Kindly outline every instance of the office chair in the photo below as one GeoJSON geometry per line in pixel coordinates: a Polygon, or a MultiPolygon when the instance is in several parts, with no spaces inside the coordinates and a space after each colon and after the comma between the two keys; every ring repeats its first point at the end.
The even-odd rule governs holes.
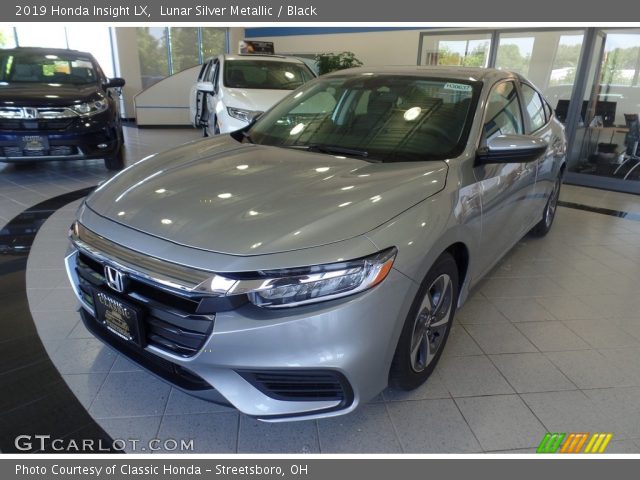
{"type": "Polygon", "coordinates": [[[635,165],[629,169],[623,178],[626,180],[633,171],[640,166],[640,156],[638,156],[638,147],[640,140],[640,123],[638,114],[624,114],[626,126],[629,130],[625,137],[625,141],[626,149],[624,161],[618,166],[614,172],[614,177],[624,165],[630,162],[635,162],[635,165]]]}

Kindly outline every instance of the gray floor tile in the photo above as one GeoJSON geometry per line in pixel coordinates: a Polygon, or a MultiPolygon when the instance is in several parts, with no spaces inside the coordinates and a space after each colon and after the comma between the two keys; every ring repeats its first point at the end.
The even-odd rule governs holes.
{"type": "Polygon", "coordinates": [[[590,319],[596,319],[601,318],[601,314],[583,302],[577,296],[547,296],[549,297],[537,298],[538,302],[540,303],[559,320],[590,319]]]}
{"type": "Polygon", "coordinates": [[[77,398],[86,409],[88,409],[95,398],[105,379],[106,379],[107,373],[96,373],[92,374],[63,375],[64,380],[77,398]]]}
{"type": "Polygon", "coordinates": [[[122,355],[118,355],[112,367],[111,372],[115,373],[120,372],[130,372],[143,371],[143,369],[122,355]]]}
{"type": "Polygon", "coordinates": [[[475,341],[471,338],[462,325],[457,324],[457,318],[453,324],[442,355],[445,356],[459,356],[480,355],[483,353],[475,341]]]}
{"type": "MultiPolygon", "coordinates": [[[[612,439],[606,449],[605,454],[640,454],[640,447],[635,443],[631,440],[621,440],[617,441],[612,439]]],[[[616,438],[615,433],[613,438],[616,438]]]]}
{"type": "Polygon", "coordinates": [[[613,417],[620,429],[612,432],[617,439],[621,432],[625,433],[630,437],[634,439],[640,439],[640,387],[632,387],[630,388],[614,388],[585,390],[584,392],[597,406],[601,410],[613,417]]]}
{"type": "Polygon", "coordinates": [[[159,438],[157,435],[162,416],[149,416],[147,417],[115,418],[97,419],[100,425],[114,440],[117,439],[116,446],[125,446],[125,452],[130,453],[152,453],[153,450],[160,448],[165,440],[171,440],[168,438],[159,438]]]}
{"type": "Polygon", "coordinates": [[[547,277],[529,277],[525,278],[491,278],[486,280],[483,284],[481,290],[482,294],[488,298],[503,297],[513,298],[516,297],[535,297],[557,295],[566,293],[562,288],[551,279],[547,277]]]}
{"type": "Polygon", "coordinates": [[[439,364],[436,369],[450,393],[454,397],[486,395],[503,394],[513,393],[513,389],[509,385],[493,364],[484,356],[471,356],[467,357],[446,357],[441,359],[439,364]]]}
{"type": "MultiPolygon", "coordinates": [[[[219,412],[215,413],[188,415],[164,415],[158,435],[159,438],[189,441],[193,439],[194,453],[232,453],[236,452],[238,432],[238,413],[219,412]]],[[[177,453],[175,452],[163,452],[167,453],[177,453]]]]}
{"type": "Polygon", "coordinates": [[[534,298],[494,298],[490,301],[513,323],[522,322],[553,321],[556,318],[548,311],[534,298]]]}
{"type": "Polygon", "coordinates": [[[445,385],[438,372],[439,371],[434,371],[423,385],[411,391],[405,391],[390,387],[383,391],[384,400],[388,402],[431,399],[446,398],[450,397],[449,393],[445,385]]]}
{"type": "Polygon", "coordinates": [[[581,350],[579,351],[555,352],[544,353],[570,380],[580,388],[604,388],[618,386],[625,386],[634,385],[627,372],[622,372],[604,356],[595,350],[581,350]]]}
{"type": "Polygon", "coordinates": [[[461,309],[457,311],[455,317],[456,321],[462,324],[476,324],[499,323],[507,322],[507,320],[494,305],[480,295],[476,294],[463,305],[461,309]]]}
{"type": "Polygon", "coordinates": [[[620,371],[624,372],[634,379],[635,386],[640,386],[640,347],[626,347],[622,348],[602,349],[598,350],[598,351],[615,365],[620,371]]]}
{"type": "Polygon", "coordinates": [[[515,327],[510,324],[468,325],[465,328],[472,337],[486,354],[516,353],[533,352],[538,352],[537,348],[515,327]]]}
{"type": "Polygon", "coordinates": [[[187,394],[175,388],[172,387],[166,409],[165,414],[170,415],[196,414],[201,413],[232,412],[237,411],[233,408],[228,406],[219,405],[215,403],[206,401],[187,394]]]}
{"type": "Polygon", "coordinates": [[[156,416],[164,413],[171,387],[166,383],[145,372],[128,372],[124,373],[110,373],[102,386],[91,407],[90,412],[95,418],[145,416],[156,416]]]}
{"type": "Polygon", "coordinates": [[[601,409],[584,392],[577,391],[551,392],[524,394],[520,396],[543,424],[549,432],[613,432],[616,439],[626,438],[617,419],[606,411],[601,409]]]}
{"type": "Polygon", "coordinates": [[[449,399],[437,399],[414,402],[397,402],[388,405],[389,413],[397,431],[405,453],[452,453],[475,452],[481,451],[480,445],[453,401],[449,399]]]}
{"type": "Polygon", "coordinates": [[[401,447],[384,404],[364,405],[352,414],[347,416],[318,420],[319,440],[322,453],[401,453],[401,447]]]}
{"type": "Polygon", "coordinates": [[[51,357],[54,364],[59,371],[63,374],[105,373],[109,372],[116,358],[116,353],[97,339],[66,339],[51,357]]]}
{"type": "Polygon", "coordinates": [[[485,451],[537,447],[546,432],[543,426],[517,395],[501,395],[497,396],[463,398],[455,399],[462,413],[485,451]]]}
{"type": "Polygon", "coordinates": [[[532,392],[539,392],[565,390],[571,390],[577,387],[570,381],[543,355],[539,353],[521,353],[518,354],[491,355],[490,358],[517,393],[532,392]]]}
{"type": "Polygon", "coordinates": [[[56,339],[66,339],[77,324],[79,320],[79,314],[75,311],[44,311],[32,312],[32,317],[36,326],[39,336],[43,339],[51,340],[56,339]]]}
{"type": "Polygon", "coordinates": [[[262,422],[243,415],[240,418],[240,425],[238,441],[238,453],[289,453],[293,454],[306,453],[320,453],[316,421],[310,421],[283,423],[270,423],[262,422]]]}
{"type": "Polygon", "coordinates": [[[634,337],[623,330],[618,322],[612,319],[602,319],[598,320],[585,320],[565,321],[565,325],[590,344],[593,348],[608,348],[625,347],[640,346],[640,342],[634,337]]]}
{"type": "Polygon", "coordinates": [[[574,350],[591,349],[590,345],[577,335],[561,322],[525,322],[515,325],[539,350],[545,352],[574,350]]]}

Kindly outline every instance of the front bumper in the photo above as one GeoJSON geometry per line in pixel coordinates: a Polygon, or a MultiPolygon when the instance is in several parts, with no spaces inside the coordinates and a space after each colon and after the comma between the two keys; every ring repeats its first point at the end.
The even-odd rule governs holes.
{"type": "Polygon", "coordinates": [[[12,163],[41,161],[93,159],[108,157],[117,153],[121,146],[121,140],[118,134],[118,127],[110,111],[85,118],[80,117],[66,119],[26,121],[20,120],[0,120],[0,161],[12,163]],[[37,142],[26,142],[25,138],[37,138],[37,142]]]}
{"type": "MultiPolygon", "coordinates": [[[[167,289],[140,278],[142,286],[136,287],[123,299],[138,306],[145,311],[146,342],[142,348],[113,335],[97,321],[86,283],[82,276],[87,263],[94,261],[93,272],[98,271],[104,259],[91,258],[85,251],[76,250],[66,258],[67,273],[83,309],[82,316],[85,324],[96,336],[153,373],[186,392],[215,402],[228,402],[245,414],[269,421],[305,419],[333,416],[349,412],[371,399],[386,387],[390,364],[406,312],[417,287],[413,282],[394,269],[382,283],[373,289],[353,296],[308,306],[275,311],[259,308],[250,303],[226,306],[208,316],[212,328],[200,328],[204,335],[202,342],[188,345],[191,350],[180,348],[180,332],[190,335],[190,326],[184,321],[204,321],[203,315],[186,312],[179,295],[173,303],[167,289]],[[157,318],[169,325],[169,333],[159,332],[157,318]],[[174,341],[173,345],[157,339],[158,335],[174,341]]],[[[103,288],[98,282],[91,287],[103,288]]]]}

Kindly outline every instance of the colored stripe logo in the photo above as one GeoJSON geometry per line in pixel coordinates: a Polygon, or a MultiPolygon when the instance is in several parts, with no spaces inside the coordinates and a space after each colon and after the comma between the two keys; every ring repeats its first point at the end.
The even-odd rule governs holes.
{"type": "Polygon", "coordinates": [[[595,433],[593,434],[582,432],[576,433],[546,433],[535,452],[546,454],[558,453],[567,454],[576,453],[595,454],[604,453],[608,445],[612,438],[612,433],[595,433]]]}

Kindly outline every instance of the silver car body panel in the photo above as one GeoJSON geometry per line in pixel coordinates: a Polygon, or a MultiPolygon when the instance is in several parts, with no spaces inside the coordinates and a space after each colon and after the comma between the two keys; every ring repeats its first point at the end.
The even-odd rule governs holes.
{"type": "MultiPolygon", "coordinates": [[[[204,347],[193,357],[184,358],[150,346],[155,355],[195,371],[243,413],[273,421],[331,416],[349,412],[378,394],[387,385],[389,368],[405,318],[425,274],[441,253],[456,244],[468,255],[468,267],[462,272],[460,306],[471,288],[540,218],[565,159],[564,129],[554,117],[535,134],[548,142],[548,151],[534,162],[477,165],[475,152],[480,145],[485,103],[491,89],[501,81],[526,81],[515,74],[498,70],[409,67],[374,70],[379,73],[475,79],[484,83],[465,151],[456,158],[434,162],[380,164],[284,149],[240,144],[225,136],[187,144],[135,164],[100,187],[79,210],[78,219],[87,229],[143,256],[217,274],[265,270],[324,264],[364,257],[393,246],[399,250],[389,277],[372,289],[341,299],[276,311],[249,305],[217,313],[213,330],[204,347]],[[353,388],[353,401],[345,408],[331,411],[331,401],[305,402],[280,401],[265,395],[237,373],[237,369],[264,368],[323,368],[341,372],[353,388]]],[[[70,277],[73,284],[73,254],[68,258],[70,277]]],[[[354,70],[355,74],[370,71],[363,68],[354,70]]]]}

